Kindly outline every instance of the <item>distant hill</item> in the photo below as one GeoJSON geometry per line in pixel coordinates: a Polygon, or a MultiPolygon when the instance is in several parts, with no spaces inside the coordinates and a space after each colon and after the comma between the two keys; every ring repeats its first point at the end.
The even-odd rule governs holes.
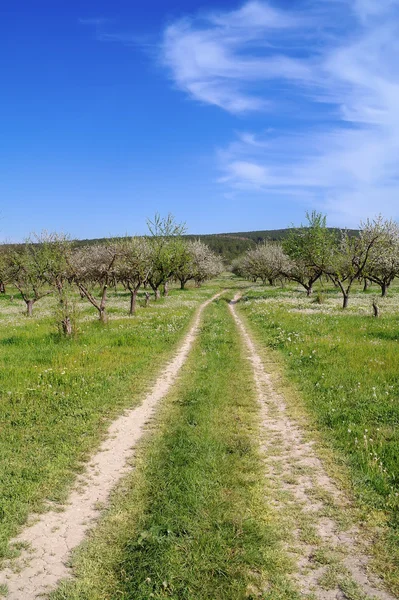
{"type": "MultiPolygon", "coordinates": [[[[228,262],[239,256],[251,248],[255,247],[257,243],[267,240],[276,241],[282,239],[288,230],[276,230],[248,232],[232,233],[210,234],[188,234],[182,237],[191,240],[200,240],[207,245],[216,253],[222,256],[228,262]]],[[[77,245],[89,245],[102,243],[106,240],[103,237],[96,239],[92,239],[76,240],[77,245]]]]}
{"type": "MultiPolygon", "coordinates": [[[[268,241],[281,241],[288,233],[290,229],[286,228],[285,229],[265,230],[245,232],[222,233],[212,234],[197,234],[199,235],[190,234],[183,236],[187,239],[192,240],[200,240],[211,248],[216,253],[222,256],[226,262],[230,262],[251,248],[255,248],[256,244],[268,241]]],[[[105,242],[103,237],[98,239],[92,239],[78,240],[76,245],[89,245],[105,242]]],[[[358,235],[358,230],[348,230],[351,235],[358,235]]],[[[330,230],[336,230],[334,227],[330,230]]]]}
{"type": "Polygon", "coordinates": [[[197,235],[190,235],[184,236],[190,239],[199,239],[206,244],[215,252],[223,257],[228,262],[239,256],[263,241],[277,241],[282,239],[288,233],[286,228],[281,230],[271,230],[246,232],[211,234],[197,235]]]}
{"type": "MultiPolygon", "coordinates": [[[[190,239],[199,239],[205,243],[215,252],[221,255],[226,261],[230,261],[244,253],[247,249],[254,248],[259,243],[267,241],[272,241],[277,242],[282,240],[288,233],[290,229],[286,228],[285,229],[265,230],[245,232],[227,233],[196,235],[190,235],[184,236],[190,239]]],[[[350,235],[359,235],[359,230],[348,230],[350,235]]],[[[337,228],[329,228],[333,231],[337,231],[337,228]]]]}

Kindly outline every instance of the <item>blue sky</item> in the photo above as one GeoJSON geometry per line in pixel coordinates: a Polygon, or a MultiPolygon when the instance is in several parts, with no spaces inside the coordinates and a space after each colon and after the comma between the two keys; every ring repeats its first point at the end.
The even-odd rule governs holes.
{"type": "Polygon", "coordinates": [[[399,218],[399,0],[286,0],[241,2],[182,0],[136,2],[132,0],[68,0],[15,0],[2,7],[1,33],[0,156],[0,234],[3,240],[17,240],[42,229],[65,231],[78,238],[145,232],[146,217],[171,212],[194,233],[278,228],[303,220],[305,211],[314,208],[327,212],[333,225],[354,226],[363,218],[382,212],[385,216],[399,218]]]}

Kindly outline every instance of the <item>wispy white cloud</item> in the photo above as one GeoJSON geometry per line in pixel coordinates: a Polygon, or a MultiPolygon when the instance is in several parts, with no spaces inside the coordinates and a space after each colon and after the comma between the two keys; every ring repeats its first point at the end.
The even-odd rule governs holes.
{"type": "Polygon", "coordinates": [[[302,21],[298,16],[290,15],[286,11],[282,11],[258,0],[253,0],[248,2],[238,9],[227,13],[226,12],[209,14],[208,21],[225,29],[231,28],[244,29],[250,28],[253,29],[269,29],[273,28],[280,29],[295,27],[302,21]]]}
{"type": "Polygon", "coordinates": [[[237,160],[227,163],[225,176],[220,179],[220,182],[235,182],[239,185],[243,182],[250,187],[258,188],[272,184],[272,182],[266,167],[256,163],[242,160],[237,160]]]}
{"type": "Polygon", "coordinates": [[[272,8],[263,2],[251,1],[238,10],[225,13],[211,13],[198,20],[182,19],[170,25],[165,31],[162,47],[162,60],[169,70],[176,84],[195,99],[218,106],[233,113],[262,110],[269,107],[269,103],[259,91],[261,86],[271,80],[283,78],[299,81],[309,80],[311,76],[309,65],[293,56],[285,55],[275,51],[273,39],[278,32],[289,30],[295,31],[299,26],[311,26],[302,16],[291,15],[272,8]]]}
{"type": "Polygon", "coordinates": [[[217,158],[222,174],[219,181],[229,189],[267,191],[291,196],[306,205],[309,201],[327,209],[339,220],[346,219],[350,225],[368,214],[380,211],[399,217],[399,42],[399,0],[324,0],[318,3],[309,2],[303,11],[283,11],[266,2],[251,1],[234,11],[216,12],[180,20],[169,25],[163,34],[162,59],[177,86],[196,100],[242,116],[251,115],[251,127],[238,134],[228,147],[220,150],[217,158]],[[258,130],[252,124],[258,120],[258,130]]]}

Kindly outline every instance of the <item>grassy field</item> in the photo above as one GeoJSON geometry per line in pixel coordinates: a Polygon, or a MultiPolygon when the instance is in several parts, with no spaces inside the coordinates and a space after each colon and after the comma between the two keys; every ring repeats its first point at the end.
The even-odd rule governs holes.
{"type": "Polygon", "coordinates": [[[122,291],[110,293],[110,322],[105,327],[97,322],[95,311],[85,302],[79,300],[79,333],[76,338],[69,340],[60,338],[54,324],[54,302],[50,297],[36,304],[33,318],[25,318],[23,304],[16,294],[12,302],[9,295],[0,297],[0,415],[0,559],[13,554],[7,543],[30,512],[43,510],[45,500],[61,502],[84,459],[98,444],[112,418],[124,408],[137,404],[185,332],[197,305],[216,291],[221,284],[217,283],[197,290],[189,289],[185,291],[173,290],[170,297],[153,304],[148,309],[140,308],[136,317],[129,318],[127,314],[129,299],[122,291]]]}
{"type": "Polygon", "coordinates": [[[295,400],[304,407],[310,425],[321,434],[321,439],[327,448],[332,449],[340,467],[341,474],[346,473],[353,495],[370,523],[379,525],[381,535],[374,539],[377,565],[395,591],[399,591],[399,381],[398,373],[399,355],[399,294],[396,288],[386,300],[380,302],[382,316],[378,319],[372,317],[371,304],[374,290],[366,294],[357,289],[346,312],[340,309],[340,298],[335,290],[323,290],[312,299],[306,298],[302,292],[293,289],[253,288],[247,291],[239,307],[251,329],[262,344],[276,351],[282,359],[288,380],[295,383],[298,393],[295,400]]]}
{"type": "MultiPolygon", "coordinates": [[[[274,359],[276,372],[283,372],[290,409],[310,432],[332,475],[347,487],[353,500],[353,514],[342,515],[342,521],[364,521],[366,535],[372,535],[376,569],[382,573],[392,590],[399,594],[399,463],[399,377],[399,289],[380,302],[381,318],[373,319],[371,305],[375,293],[356,290],[347,311],[341,310],[341,299],[334,289],[318,289],[312,299],[293,287],[262,287],[227,276],[200,289],[172,290],[170,297],[139,310],[136,317],[128,318],[128,296],[122,291],[110,293],[109,324],[101,326],[92,307],[78,298],[79,334],[69,341],[57,335],[51,298],[36,304],[34,318],[25,318],[19,297],[0,296],[0,381],[0,456],[0,558],[13,556],[8,542],[31,512],[45,510],[47,500],[62,504],[85,459],[98,446],[111,419],[128,407],[137,405],[182,338],[199,304],[223,288],[230,290],[205,310],[199,336],[176,386],[162,404],[148,435],[140,443],[134,461],[136,467],[115,491],[98,527],[73,557],[75,578],[53,593],[52,600],[101,600],[163,598],[181,600],[260,598],[264,600],[294,600],[301,597],[292,585],[295,561],[285,553],[292,543],[292,531],[299,526],[299,513],[276,512],[273,507],[283,500],[272,479],[267,480],[260,445],[260,417],[251,369],[226,302],[240,288],[244,299],[236,306],[269,362],[274,359]]],[[[355,590],[348,599],[366,598],[355,590]]]]}
{"type": "Polygon", "coordinates": [[[259,415],[250,368],[244,358],[238,333],[223,298],[206,309],[200,335],[177,387],[168,398],[157,418],[152,434],[141,447],[134,471],[113,499],[113,506],[90,540],[76,556],[74,563],[77,580],[62,587],[52,598],[58,600],[97,600],[167,598],[183,600],[258,598],[278,600],[300,598],[287,581],[289,564],[279,549],[279,525],[264,502],[262,467],[258,444],[259,415]]]}

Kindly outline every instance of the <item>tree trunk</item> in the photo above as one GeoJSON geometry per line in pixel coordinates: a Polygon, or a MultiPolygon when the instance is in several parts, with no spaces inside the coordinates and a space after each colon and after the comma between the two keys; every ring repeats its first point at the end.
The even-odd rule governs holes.
{"type": "Polygon", "coordinates": [[[101,322],[105,324],[106,323],[108,322],[108,316],[106,312],[105,308],[101,308],[99,312],[99,318],[101,322]]]}
{"type": "Polygon", "coordinates": [[[274,280],[272,278],[268,278],[268,281],[270,286],[274,286],[274,280]]]}
{"type": "Polygon", "coordinates": [[[0,293],[5,294],[6,292],[6,290],[4,282],[0,282],[0,293]]]}
{"type": "Polygon", "coordinates": [[[187,283],[183,280],[180,280],[181,285],[180,289],[183,290],[185,289],[185,283],[187,283]]]}
{"type": "Polygon", "coordinates": [[[388,285],[386,283],[382,283],[381,288],[381,295],[382,297],[386,297],[388,289],[388,285]]]}
{"type": "Polygon", "coordinates": [[[145,307],[148,307],[149,305],[150,298],[150,294],[151,293],[147,292],[145,294],[145,307]]]}
{"type": "Polygon", "coordinates": [[[29,300],[27,301],[26,302],[27,312],[27,316],[30,317],[32,316],[33,312],[33,310],[34,300],[29,300]]]}
{"type": "Polygon", "coordinates": [[[313,291],[313,289],[311,285],[306,288],[307,294],[308,297],[312,295],[313,291]]]}
{"type": "Polygon", "coordinates": [[[154,291],[154,293],[155,301],[159,300],[161,296],[159,288],[155,288],[154,291]]]}
{"type": "Polygon", "coordinates": [[[348,294],[344,294],[343,297],[343,309],[346,309],[348,305],[349,300],[349,296],[348,294]]]}
{"type": "Polygon", "coordinates": [[[370,281],[366,278],[364,280],[364,284],[363,291],[366,292],[370,285],[370,281]]]}
{"type": "Polygon", "coordinates": [[[68,336],[72,335],[72,325],[71,321],[69,317],[65,317],[61,322],[63,333],[64,335],[68,336]]]}
{"type": "Polygon", "coordinates": [[[163,296],[166,297],[168,296],[169,292],[169,284],[170,283],[166,282],[164,284],[163,296]]]}
{"type": "Polygon", "coordinates": [[[373,313],[374,317],[379,317],[379,308],[375,301],[374,300],[372,304],[373,308],[373,313]]]}
{"type": "Polygon", "coordinates": [[[129,313],[131,316],[135,314],[136,312],[136,305],[138,289],[135,289],[130,291],[131,296],[130,297],[130,309],[129,313]]]}

